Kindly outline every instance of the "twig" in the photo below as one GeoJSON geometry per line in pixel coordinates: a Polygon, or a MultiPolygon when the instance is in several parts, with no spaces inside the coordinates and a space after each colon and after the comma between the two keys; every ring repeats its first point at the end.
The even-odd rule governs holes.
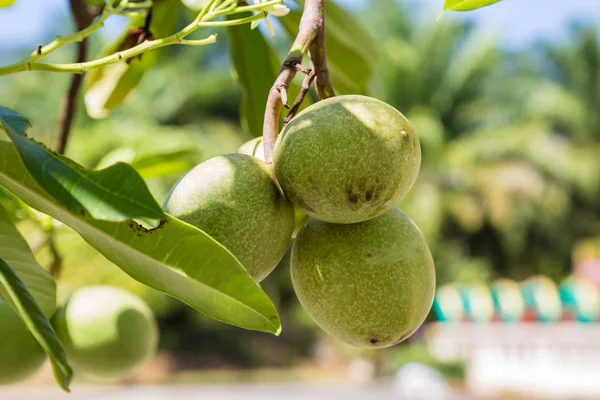
{"type": "MultiPolygon", "coordinates": [[[[320,81],[320,86],[324,90],[318,91],[319,95],[324,94],[322,98],[334,96],[328,76],[325,55],[325,37],[324,30],[325,0],[306,0],[298,32],[290,51],[283,63],[278,76],[270,90],[267,101],[263,129],[263,139],[265,155],[265,159],[268,164],[272,163],[273,148],[279,131],[279,119],[283,104],[287,104],[287,91],[296,74],[298,67],[302,62],[305,53],[310,50],[310,55],[316,76],[320,81]]],[[[303,97],[295,100],[302,101],[303,97]]]]}
{"type": "Polygon", "coordinates": [[[294,102],[287,116],[285,117],[283,122],[287,124],[289,122],[293,119],[302,103],[305,97],[308,93],[312,83],[316,77],[316,73],[314,69],[313,69],[308,72],[308,75],[304,79],[302,83],[301,89],[294,102]]]}
{"type": "Polygon", "coordinates": [[[38,59],[69,43],[80,41],[103,26],[99,23],[103,18],[104,14],[90,26],[82,31],[64,38],[58,38],[50,44],[41,48],[40,52],[36,51],[26,60],[0,68],[0,77],[15,73],[29,71],[41,71],[75,73],[82,73],[92,69],[102,67],[123,60],[129,59],[164,46],[177,44],[192,45],[204,45],[216,42],[216,35],[211,35],[204,39],[198,40],[185,40],[183,39],[200,28],[209,27],[224,27],[244,24],[264,19],[266,15],[263,11],[273,6],[282,4],[284,0],[273,0],[248,6],[239,6],[234,2],[228,7],[221,9],[212,9],[217,2],[210,0],[193,22],[175,34],[159,39],[146,41],[125,51],[121,51],[106,57],[87,62],[66,64],[37,62],[38,59]],[[222,16],[244,13],[256,10],[256,14],[247,17],[223,21],[211,21],[222,16]]]}
{"type": "MultiPolygon", "coordinates": [[[[58,130],[55,145],[55,151],[61,155],[65,152],[67,143],[71,130],[76,110],[78,94],[83,80],[83,75],[79,74],[75,74],[72,78],[68,93],[63,104],[59,119],[58,130]]],[[[70,0],[70,4],[72,16],[79,32],[88,27],[93,22],[93,15],[88,11],[86,6],[82,0],[70,0]]],[[[84,39],[78,43],[77,52],[77,62],[81,63],[85,62],[87,54],[87,40],[84,39]]]]}

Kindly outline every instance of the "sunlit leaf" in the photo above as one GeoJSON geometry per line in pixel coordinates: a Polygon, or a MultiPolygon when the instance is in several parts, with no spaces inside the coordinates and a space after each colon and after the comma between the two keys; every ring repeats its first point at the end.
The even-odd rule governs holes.
{"type": "Polygon", "coordinates": [[[445,0],[444,7],[444,12],[449,10],[454,11],[468,11],[481,8],[498,2],[502,0],[445,0]]]}
{"type": "Polygon", "coordinates": [[[156,229],[149,230],[131,221],[117,223],[97,220],[71,211],[54,200],[40,187],[28,172],[14,146],[10,142],[0,141],[0,184],[32,207],[55,218],[74,229],[91,245],[107,258],[136,280],[153,288],[177,298],[213,318],[242,328],[279,334],[281,327],[277,312],[269,298],[230,252],[204,232],[168,215],[156,229]]]}
{"type": "Polygon", "coordinates": [[[25,129],[29,122],[26,118],[4,107],[0,107],[0,123],[17,148],[29,171],[39,184],[58,201],[75,212],[86,212],[96,219],[118,221],[122,221],[134,218],[162,218],[164,215],[160,207],[153,198],[143,180],[136,171],[127,164],[119,163],[103,170],[95,171],[89,170],[64,157],[49,150],[42,145],[28,138],[25,133],[25,129]]]}

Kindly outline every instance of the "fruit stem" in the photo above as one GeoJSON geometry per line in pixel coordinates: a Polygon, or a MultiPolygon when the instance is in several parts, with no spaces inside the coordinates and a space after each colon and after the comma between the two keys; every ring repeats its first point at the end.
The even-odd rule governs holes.
{"type": "MultiPolygon", "coordinates": [[[[320,99],[331,97],[335,95],[334,91],[329,79],[326,56],[325,21],[325,0],[306,0],[300,24],[298,33],[273,85],[268,96],[263,127],[263,140],[266,164],[272,164],[273,150],[279,129],[279,122],[282,106],[287,102],[287,90],[293,80],[306,52],[309,52],[314,73],[314,77],[310,77],[313,72],[308,73],[303,85],[302,90],[294,103],[290,115],[294,116],[306,94],[311,82],[315,80],[315,87],[320,99]],[[305,84],[309,86],[304,89],[305,84]]],[[[290,120],[286,117],[286,122],[290,120]]],[[[290,107],[286,104],[286,108],[290,107]]]]}

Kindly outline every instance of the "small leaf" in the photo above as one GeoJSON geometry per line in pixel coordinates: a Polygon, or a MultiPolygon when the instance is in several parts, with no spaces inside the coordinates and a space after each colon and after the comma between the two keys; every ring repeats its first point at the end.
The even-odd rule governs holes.
{"type": "MultiPolygon", "coordinates": [[[[56,308],[56,286],[55,282],[48,272],[39,265],[25,240],[21,235],[11,220],[6,210],[0,204],[0,257],[11,266],[20,277],[44,312],[47,317],[51,317],[56,308]]],[[[0,285],[0,296],[9,299],[5,290],[0,285]]]]}
{"type": "Polygon", "coordinates": [[[0,124],[14,143],[31,174],[46,191],[67,207],[77,212],[87,212],[96,219],[116,221],[122,221],[134,218],[161,218],[165,215],[152,196],[143,180],[136,171],[127,164],[119,163],[103,170],[96,171],[88,170],[65,157],[52,152],[26,136],[25,131],[28,122],[26,118],[4,107],[0,107],[0,124]]]}
{"type": "Polygon", "coordinates": [[[53,217],[74,229],[92,246],[133,278],[146,285],[177,298],[213,318],[242,328],[279,334],[282,326],[273,303],[230,252],[204,232],[184,222],[167,215],[158,228],[148,230],[132,221],[118,223],[96,220],[72,211],[59,204],[42,189],[27,171],[14,145],[0,139],[0,184],[30,206],[53,217]]]}
{"type": "MultiPolygon", "coordinates": [[[[132,59],[129,64],[124,61],[112,64],[102,68],[94,69],[87,73],[85,79],[85,102],[88,113],[94,118],[106,117],[110,111],[120,106],[127,97],[139,83],[146,71],[154,66],[162,53],[163,49],[158,49],[145,54],[140,58],[132,59]]],[[[153,8],[152,22],[150,26],[150,32],[157,38],[165,37],[174,33],[178,13],[181,9],[181,3],[177,0],[165,0],[156,3],[153,8]]],[[[123,44],[128,37],[129,29],[120,38],[105,49],[98,57],[114,54],[123,44]]],[[[143,24],[143,20],[132,23],[134,28],[143,24]]]]}
{"type": "Polygon", "coordinates": [[[15,0],[0,0],[0,8],[8,7],[14,4],[15,0]]]}
{"type": "Polygon", "coordinates": [[[241,110],[243,128],[254,136],[261,136],[266,104],[269,92],[277,76],[278,69],[276,56],[274,51],[258,30],[252,30],[246,25],[228,27],[228,33],[232,62],[237,74],[237,79],[243,87],[245,92],[241,110]]]}
{"type": "Polygon", "coordinates": [[[444,11],[468,11],[481,8],[498,2],[502,0],[445,0],[444,7],[444,11]]]}
{"type": "Polygon", "coordinates": [[[63,390],[70,392],[69,388],[72,377],[72,371],[68,363],[65,352],[51,325],[42,310],[28,290],[24,283],[21,281],[13,269],[0,257],[0,284],[4,287],[15,310],[23,320],[32,334],[42,347],[49,357],[56,380],[63,390]]]}

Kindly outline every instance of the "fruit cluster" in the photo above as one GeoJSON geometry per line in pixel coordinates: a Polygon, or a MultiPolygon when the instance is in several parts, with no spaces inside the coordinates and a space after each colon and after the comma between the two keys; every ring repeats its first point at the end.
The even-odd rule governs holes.
{"type": "Polygon", "coordinates": [[[275,144],[272,167],[265,163],[260,138],[243,145],[239,153],[215,157],[195,167],[175,184],[164,203],[165,211],[205,231],[231,251],[256,281],[260,282],[273,270],[281,259],[292,237],[296,223],[301,223],[291,252],[291,273],[295,292],[304,309],[323,330],[343,341],[359,347],[387,347],[406,339],[422,324],[432,305],[435,285],[434,265],[427,243],[414,223],[396,205],[412,187],[419,172],[421,157],[419,141],[409,121],[396,109],[376,99],[356,95],[336,97],[315,103],[299,114],[283,129],[275,144]]]}

